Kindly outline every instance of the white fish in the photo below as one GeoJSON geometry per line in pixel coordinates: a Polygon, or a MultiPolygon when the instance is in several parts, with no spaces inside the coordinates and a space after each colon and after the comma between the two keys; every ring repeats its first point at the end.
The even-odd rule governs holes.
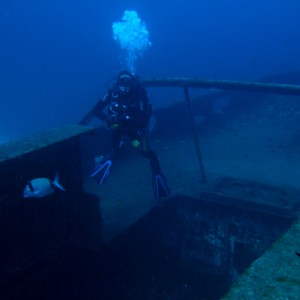
{"type": "Polygon", "coordinates": [[[55,192],[56,190],[60,190],[65,191],[65,189],[59,182],[58,174],[57,176],[56,174],[54,181],[51,180],[47,178],[37,178],[30,181],[28,183],[25,187],[23,193],[23,197],[28,198],[38,198],[46,196],[55,192]]]}

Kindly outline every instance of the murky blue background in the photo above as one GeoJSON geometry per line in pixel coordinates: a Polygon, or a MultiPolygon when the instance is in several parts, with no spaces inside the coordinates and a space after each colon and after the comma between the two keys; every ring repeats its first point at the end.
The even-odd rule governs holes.
{"type": "MultiPolygon", "coordinates": [[[[104,93],[106,81],[117,74],[121,70],[119,45],[112,39],[112,23],[121,20],[125,10],[136,10],[149,29],[152,46],[137,63],[137,73],[143,78],[158,76],[180,76],[235,80],[259,80],[266,76],[300,70],[300,0],[254,0],[250,1],[230,0],[179,0],[175,1],[159,0],[133,0],[129,1],[97,0],[0,0],[0,7],[0,104],[0,137],[18,137],[48,128],[78,122],[104,93]]],[[[174,100],[149,91],[155,105],[170,103],[174,100]]]]}

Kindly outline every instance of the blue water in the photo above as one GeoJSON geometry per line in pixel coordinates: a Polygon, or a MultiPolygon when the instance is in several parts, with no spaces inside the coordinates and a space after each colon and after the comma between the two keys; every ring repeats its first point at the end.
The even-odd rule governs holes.
{"type": "MultiPolygon", "coordinates": [[[[255,80],[271,75],[300,70],[300,2],[296,0],[253,0],[249,1],[231,0],[213,0],[209,1],[193,0],[154,0],[150,1],[142,0],[120,1],[96,0],[83,1],[79,0],[1,0],[0,5],[0,79],[0,136],[11,137],[18,137],[52,127],[78,122],[105,91],[105,82],[121,70],[119,45],[113,40],[112,26],[113,22],[120,21],[125,10],[135,10],[147,26],[152,45],[137,62],[136,71],[143,78],[155,76],[180,76],[208,78],[212,79],[255,80]]],[[[150,91],[151,99],[156,106],[163,105],[177,99],[160,96],[159,93],[150,91]]]]}

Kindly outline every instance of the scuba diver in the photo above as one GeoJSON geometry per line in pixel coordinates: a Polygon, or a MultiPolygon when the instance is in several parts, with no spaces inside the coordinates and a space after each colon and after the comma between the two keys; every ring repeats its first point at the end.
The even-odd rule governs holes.
{"type": "Polygon", "coordinates": [[[112,130],[112,151],[105,156],[95,160],[96,164],[94,172],[90,176],[94,178],[101,184],[105,181],[110,174],[112,163],[116,157],[120,154],[126,143],[126,139],[131,141],[131,144],[141,155],[149,160],[152,172],[152,181],[155,198],[158,200],[164,197],[170,197],[170,191],[166,179],[162,172],[157,155],[150,146],[148,135],[148,127],[152,109],[145,89],[141,82],[137,76],[128,71],[121,71],[118,76],[116,83],[109,89],[102,99],[100,99],[92,110],[92,114],[98,118],[106,122],[106,127],[112,130]]]}

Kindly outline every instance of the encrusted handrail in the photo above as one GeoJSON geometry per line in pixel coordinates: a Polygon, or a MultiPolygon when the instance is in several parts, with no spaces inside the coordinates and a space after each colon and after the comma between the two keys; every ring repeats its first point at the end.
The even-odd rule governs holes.
{"type": "Polygon", "coordinates": [[[300,85],[282,84],[275,83],[255,82],[241,81],[219,80],[203,79],[193,78],[170,77],[166,78],[150,78],[142,81],[146,87],[177,87],[200,88],[212,88],[224,90],[240,90],[254,92],[263,92],[281,94],[296,95],[300,96],[300,85]]]}

